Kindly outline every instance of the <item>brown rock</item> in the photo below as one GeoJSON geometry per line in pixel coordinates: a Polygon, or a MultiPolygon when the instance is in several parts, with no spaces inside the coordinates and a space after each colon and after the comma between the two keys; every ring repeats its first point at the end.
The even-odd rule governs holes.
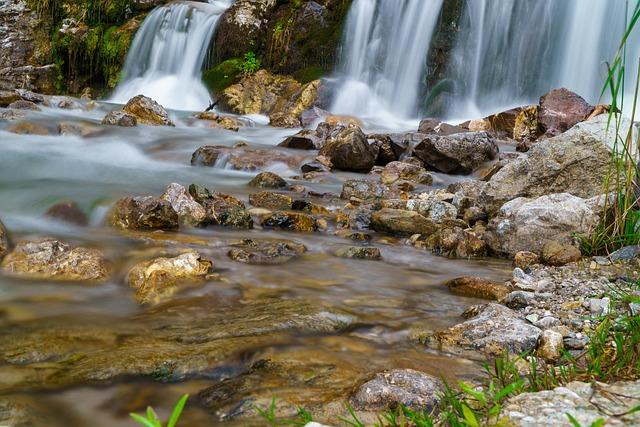
{"type": "Polygon", "coordinates": [[[553,266],[561,266],[581,260],[582,255],[579,249],[571,245],[562,244],[556,241],[550,241],[545,244],[542,251],[542,259],[544,263],[553,266]]]}
{"type": "Polygon", "coordinates": [[[72,202],[62,202],[55,205],[48,209],[44,216],[80,226],[86,226],[89,222],[88,218],[84,212],[79,207],[76,203],[71,201],[72,202]]]}
{"type": "Polygon", "coordinates": [[[317,225],[315,219],[310,215],[297,211],[298,212],[281,211],[279,212],[275,212],[263,219],[261,224],[265,227],[272,228],[276,228],[300,232],[312,232],[317,230],[317,225]]]}
{"type": "Polygon", "coordinates": [[[266,191],[249,195],[249,201],[252,206],[273,210],[292,210],[293,199],[287,195],[266,191]]]}
{"type": "Polygon", "coordinates": [[[15,102],[20,100],[21,98],[15,91],[11,90],[0,90],[0,107],[5,108],[9,105],[15,102]]]}
{"type": "Polygon", "coordinates": [[[125,127],[133,127],[137,126],[137,121],[136,117],[132,114],[127,113],[123,111],[112,111],[107,114],[103,119],[101,123],[105,125],[111,125],[125,127]]]}
{"type": "Polygon", "coordinates": [[[16,134],[25,135],[35,135],[46,136],[50,135],[49,130],[45,127],[37,123],[30,122],[23,121],[12,124],[5,129],[8,131],[16,134]]]}
{"type": "Polygon", "coordinates": [[[136,230],[176,230],[179,226],[179,216],[168,201],[148,196],[146,197],[126,197],[119,200],[112,209],[109,216],[109,223],[113,226],[123,229],[136,230]]]}
{"type": "Polygon", "coordinates": [[[515,254],[514,261],[514,266],[521,269],[525,270],[529,268],[534,265],[539,264],[540,258],[537,253],[532,252],[524,251],[520,251],[515,254]]]}
{"type": "Polygon", "coordinates": [[[0,221],[0,261],[9,250],[10,248],[10,242],[8,233],[2,221],[0,221]]]}
{"type": "Polygon", "coordinates": [[[411,211],[385,208],[374,213],[371,218],[371,226],[375,231],[386,232],[394,234],[407,235],[421,234],[427,236],[433,234],[437,229],[437,224],[416,212],[411,211]]]}
{"type": "Polygon", "coordinates": [[[563,336],[558,332],[551,330],[544,330],[541,336],[540,343],[537,351],[538,355],[548,362],[552,363],[557,361],[561,358],[564,348],[563,336]]]}
{"type": "Polygon", "coordinates": [[[40,107],[33,102],[24,100],[19,100],[9,104],[7,108],[11,109],[24,110],[28,110],[41,111],[40,107]]]}
{"type": "Polygon", "coordinates": [[[418,184],[429,185],[433,184],[433,177],[422,167],[411,163],[394,161],[387,164],[380,175],[381,184],[390,185],[401,180],[413,182],[418,184]]]}
{"type": "Polygon", "coordinates": [[[275,189],[287,187],[287,182],[282,178],[278,175],[272,172],[261,172],[250,181],[248,185],[252,187],[263,188],[275,188],[275,189]]]}
{"type": "Polygon", "coordinates": [[[553,90],[540,98],[540,108],[539,121],[541,130],[547,136],[555,136],[566,131],[580,122],[584,121],[593,111],[595,107],[589,104],[580,96],[564,88],[553,90]]]}
{"type": "Polygon", "coordinates": [[[337,251],[336,254],[339,257],[352,259],[369,260],[381,260],[382,256],[379,248],[373,247],[369,247],[351,246],[353,247],[342,248],[337,251]]]}
{"type": "Polygon", "coordinates": [[[138,124],[152,125],[176,126],[169,118],[167,111],[159,104],[150,98],[146,97],[142,95],[138,95],[128,101],[126,105],[123,108],[123,112],[128,113],[136,117],[138,124]]]}
{"type": "Polygon", "coordinates": [[[510,293],[509,288],[502,283],[493,282],[488,280],[476,277],[466,276],[451,280],[445,284],[453,294],[464,296],[498,301],[500,300],[510,293]]]}
{"type": "Polygon", "coordinates": [[[329,137],[319,153],[321,156],[325,156],[330,159],[334,168],[342,170],[360,172],[369,172],[374,165],[378,154],[373,147],[369,145],[366,137],[360,128],[354,127],[340,129],[329,137]]]}
{"type": "Polygon", "coordinates": [[[195,200],[187,191],[185,187],[176,183],[171,183],[165,190],[160,199],[169,203],[173,209],[178,215],[180,223],[195,226],[199,226],[204,225],[207,221],[207,213],[204,207],[197,202],[195,200]]]}
{"type": "Polygon", "coordinates": [[[215,225],[244,229],[249,229],[253,228],[253,220],[247,211],[243,202],[232,196],[220,193],[211,193],[205,188],[192,184],[189,188],[189,192],[194,199],[205,208],[207,215],[207,223],[215,225]]]}
{"type": "Polygon", "coordinates": [[[495,159],[499,150],[494,138],[486,132],[479,132],[475,133],[467,132],[447,136],[427,135],[414,149],[414,155],[424,162],[426,166],[437,171],[450,174],[470,174],[485,162],[495,159]]]}
{"type": "Polygon", "coordinates": [[[226,129],[231,131],[238,132],[240,127],[244,127],[244,123],[236,118],[231,116],[221,116],[216,113],[212,112],[202,112],[195,115],[196,119],[203,120],[210,122],[210,127],[226,129]]]}
{"type": "Polygon", "coordinates": [[[265,265],[282,264],[306,252],[306,247],[296,242],[284,240],[278,240],[260,241],[247,239],[235,245],[228,253],[229,257],[235,261],[255,265],[265,265]]]}
{"type": "Polygon", "coordinates": [[[530,141],[535,140],[540,136],[539,113],[539,107],[535,105],[533,106],[523,107],[516,117],[513,130],[513,138],[517,141],[530,141]]]}

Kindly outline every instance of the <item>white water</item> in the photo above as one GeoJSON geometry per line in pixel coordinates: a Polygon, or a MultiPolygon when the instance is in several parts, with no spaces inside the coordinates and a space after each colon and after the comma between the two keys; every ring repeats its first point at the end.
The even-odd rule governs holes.
{"type": "Polygon", "coordinates": [[[344,74],[332,106],[332,111],[339,114],[347,114],[389,122],[412,118],[416,115],[421,82],[425,71],[425,63],[431,40],[443,0],[355,0],[348,15],[342,53],[343,61],[341,68],[344,74]]]}
{"type": "Polygon", "coordinates": [[[201,110],[209,106],[210,96],[208,91],[201,80],[201,68],[218,20],[222,13],[231,6],[234,0],[211,0],[210,3],[185,2],[173,3],[157,8],[147,17],[136,35],[127,57],[123,72],[123,82],[116,88],[111,100],[120,103],[126,103],[131,97],[141,94],[151,97],[165,107],[178,110],[201,110]]]}

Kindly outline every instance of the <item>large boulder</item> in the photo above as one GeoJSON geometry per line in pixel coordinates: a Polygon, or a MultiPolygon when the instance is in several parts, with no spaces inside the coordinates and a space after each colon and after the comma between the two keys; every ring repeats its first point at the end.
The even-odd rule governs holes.
{"type": "Polygon", "coordinates": [[[79,281],[100,282],[108,279],[109,269],[103,253],[95,249],[80,247],[73,247],[66,243],[53,239],[44,239],[37,241],[28,241],[18,242],[14,250],[5,256],[0,266],[7,273],[34,278],[65,281],[79,281]]]}
{"type": "Polygon", "coordinates": [[[443,136],[439,135],[425,135],[424,139],[414,148],[414,155],[423,161],[428,168],[444,173],[455,174],[470,174],[485,162],[495,159],[499,150],[494,138],[486,132],[469,132],[443,136]]]}
{"type": "Polygon", "coordinates": [[[164,200],[150,196],[142,197],[126,197],[117,201],[109,214],[108,221],[111,225],[121,229],[138,230],[176,230],[179,226],[179,215],[173,208],[169,201],[164,200]]]}
{"type": "Polygon", "coordinates": [[[359,127],[348,127],[336,132],[329,137],[319,153],[320,155],[328,157],[336,169],[359,172],[369,172],[374,165],[377,157],[377,153],[374,147],[370,145],[365,135],[359,127]]]}
{"type": "Polygon", "coordinates": [[[302,85],[294,79],[288,76],[276,75],[272,74],[265,70],[259,70],[258,72],[246,76],[238,83],[226,88],[220,96],[221,105],[233,112],[237,114],[258,114],[269,115],[274,112],[278,103],[283,104],[301,90],[302,85]]]}
{"type": "Polygon", "coordinates": [[[607,176],[611,159],[610,151],[607,147],[612,134],[606,130],[606,116],[599,116],[591,121],[582,123],[560,135],[537,143],[531,150],[514,161],[508,163],[490,179],[479,196],[480,205],[485,207],[489,213],[494,213],[506,202],[518,197],[537,197],[547,194],[567,192],[579,197],[588,198],[601,194],[603,190],[603,179],[607,176]]]}
{"type": "Polygon", "coordinates": [[[429,235],[433,234],[437,229],[436,223],[416,212],[403,210],[385,208],[374,213],[371,218],[371,228],[380,232],[385,232],[393,234],[406,235],[412,235],[416,234],[429,235]]]}
{"type": "Polygon", "coordinates": [[[598,198],[586,200],[567,193],[559,193],[540,197],[535,199],[517,198],[503,205],[498,214],[489,224],[486,235],[486,239],[491,249],[498,254],[513,256],[520,251],[527,251],[541,254],[546,242],[553,241],[568,245],[572,244],[576,235],[589,235],[595,228],[599,221],[598,208],[598,198]]]}
{"type": "Polygon", "coordinates": [[[162,257],[136,264],[127,274],[128,285],[136,290],[136,298],[139,303],[157,303],[167,299],[174,295],[181,285],[202,280],[214,263],[195,252],[188,252],[172,258],[162,257]]]}
{"type": "Polygon", "coordinates": [[[2,221],[0,221],[0,261],[9,250],[9,246],[10,246],[8,233],[2,221]]]}
{"type": "Polygon", "coordinates": [[[433,336],[432,341],[444,351],[459,354],[467,354],[480,353],[485,356],[500,356],[506,352],[517,355],[536,349],[542,331],[529,323],[522,317],[512,310],[500,304],[491,303],[485,305],[473,307],[465,313],[470,319],[464,322],[437,333],[433,336]]]}
{"type": "Polygon", "coordinates": [[[568,130],[577,124],[585,120],[593,112],[595,107],[589,104],[580,96],[564,88],[553,90],[540,98],[540,109],[538,119],[541,131],[547,136],[556,136],[568,130]]]}
{"type": "Polygon", "coordinates": [[[269,116],[271,125],[277,127],[293,128],[302,126],[301,116],[306,111],[312,107],[316,102],[321,84],[321,80],[315,80],[304,85],[290,97],[282,99],[271,112],[269,116]]]}
{"type": "Polygon", "coordinates": [[[138,95],[128,101],[124,106],[122,111],[135,117],[138,124],[153,125],[175,126],[173,122],[170,119],[166,110],[162,106],[152,99],[142,95],[138,95]]]}

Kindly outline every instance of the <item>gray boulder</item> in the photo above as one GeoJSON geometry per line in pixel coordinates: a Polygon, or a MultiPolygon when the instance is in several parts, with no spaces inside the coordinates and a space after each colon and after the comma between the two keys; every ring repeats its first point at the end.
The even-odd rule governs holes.
{"type": "Polygon", "coordinates": [[[424,139],[414,148],[414,155],[423,161],[427,167],[443,173],[454,174],[470,174],[485,162],[496,158],[499,150],[494,138],[486,132],[469,132],[450,135],[425,135],[424,139]]]}

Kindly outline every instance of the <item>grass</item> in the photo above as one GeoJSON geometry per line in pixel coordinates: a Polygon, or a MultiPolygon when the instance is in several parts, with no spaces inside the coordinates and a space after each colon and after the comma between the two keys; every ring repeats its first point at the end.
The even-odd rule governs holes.
{"type": "MultiPolygon", "coordinates": [[[[131,418],[137,422],[137,423],[146,427],[164,427],[153,408],[149,406],[146,412],[146,417],[138,414],[132,413],[130,414],[131,418]]],[[[166,427],[176,427],[185,405],[190,395],[184,394],[179,400],[175,406],[169,419],[167,422],[166,427]]]]}

